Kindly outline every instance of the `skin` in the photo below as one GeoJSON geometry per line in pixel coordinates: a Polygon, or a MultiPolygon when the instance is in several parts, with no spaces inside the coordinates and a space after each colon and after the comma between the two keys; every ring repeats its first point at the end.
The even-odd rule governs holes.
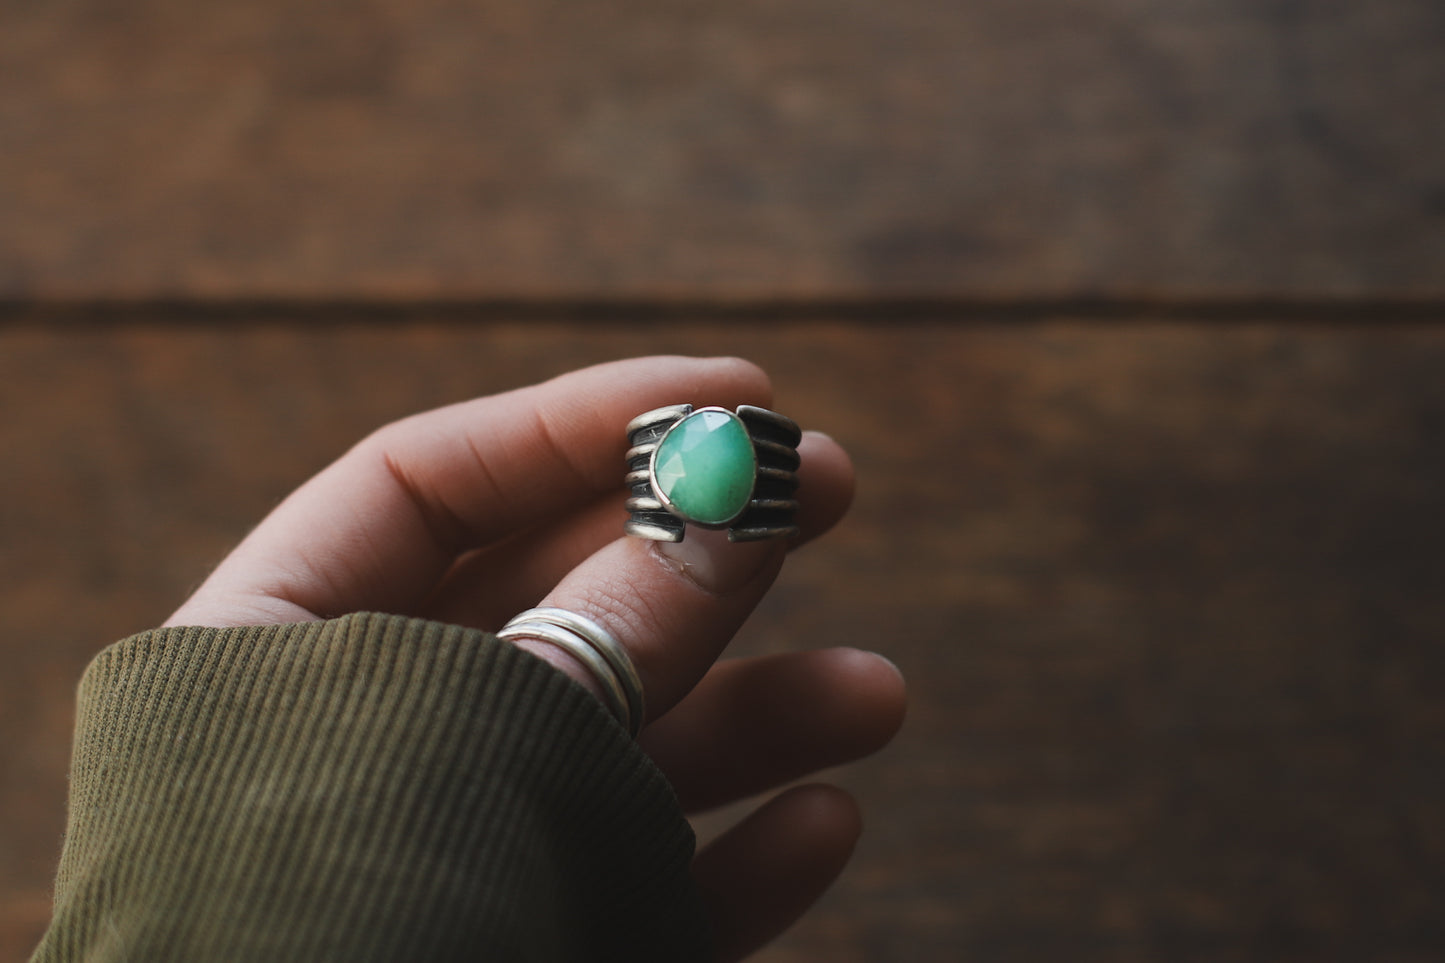
{"type": "MultiPolygon", "coordinates": [[[[628,649],[643,682],[649,713],[639,743],[669,778],[690,813],[759,794],[877,750],[895,734],[905,714],[904,685],[898,671],[881,656],[842,647],[718,663],[727,644],[772,584],[789,551],[823,534],[844,515],[853,494],[853,471],[846,453],[826,435],[808,432],[801,443],[800,536],[796,541],[731,544],[720,534],[692,529],[677,546],[621,537],[622,426],[638,413],[672,403],[771,406],[771,385],[763,371],[739,359],[660,357],[616,362],[574,372],[541,384],[428,412],[382,427],[292,494],[237,547],[166,624],[222,626],[322,619],[362,610],[404,613],[495,631],[515,612],[539,604],[569,609],[599,621],[628,649]]],[[[854,800],[837,787],[804,784],[775,795],[697,855],[693,873],[711,915],[722,960],[739,960],[789,927],[842,872],[862,828],[854,800]]],[[[543,641],[518,641],[596,693],[598,685],[585,668],[543,641]]]]}

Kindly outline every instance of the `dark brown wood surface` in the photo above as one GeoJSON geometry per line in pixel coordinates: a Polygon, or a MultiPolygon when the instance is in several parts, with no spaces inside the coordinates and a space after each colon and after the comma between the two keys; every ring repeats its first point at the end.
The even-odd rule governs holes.
{"type": "Polygon", "coordinates": [[[0,334],[0,691],[0,959],[20,958],[46,919],[49,881],[60,840],[73,685],[84,663],[104,642],[155,623],[274,501],[376,424],[414,410],[535,380],[588,362],[658,350],[751,355],[774,372],[780,408],[840,439],[856,456],[862,485],[854,514],[834,536],[800,553],[737,646],[740,653],[847,643],[878,649],[910,676],[913,711],[895,747],[835,777],[863,798],[870,824],[850,873],[802,927],[761,957],[769,963],[968,960],[1435,961],[1445,949],[1445,561],[1445,326],[1242,321],[1230,325],[1054,319],[1032,324],[724,324],[680,317],[665,325],[514,323],[275,324],[263,313],[221,326],[11,323],[0,334]]]}
{"type": "Polygon", "coordinates": [[[21,959],[44,925],[61,830],[75,680],[100,645],[158,621],[278,498],[379,422],[423,408],[528,382],[596,360],[655,351],[746,354],[774,371],[781,409],[845,442],[861,470],[857,511],[837,534],[797,557],[737,646],[740,653],[843,643],[882,650],[910,676],[913,711],[895,747],[834,777],[863,798],[870,825],[850,873],[801,928],[761,956],[763,961],[1433,961],[1445,958],[1445,163],[1445,6],[1435,0],[1178,0],[655,3],[77,0],[0,3],[0,960],[21,959]]]}
{"type": "Polygon", "coordinates": [[[338,297],[743,298],[879,297],[1424,298],[1445,296],[1445,132],[1439,98],[1445,87],[1445,8],[1439,1],[1111,0],[1064,4],[1025,0],[954,0],[557,3],[372,0],[296,4],[271,0],[81,0],[0,4],[0,298],[338,297]]]}

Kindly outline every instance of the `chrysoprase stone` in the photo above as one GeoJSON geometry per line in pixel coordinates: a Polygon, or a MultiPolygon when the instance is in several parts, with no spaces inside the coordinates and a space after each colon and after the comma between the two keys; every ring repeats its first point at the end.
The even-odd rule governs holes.
{"type": "Polygon", "coordinates": [[[750,437],[741,421],[732,413],[718,409],[703,409],[686,416],[665,435],[654,455],[654,476],[657,492],[679,514],[694,522],[717,525],[725,524],[741,513],[751,498],[756,474],[756,458],[750,437]]]}

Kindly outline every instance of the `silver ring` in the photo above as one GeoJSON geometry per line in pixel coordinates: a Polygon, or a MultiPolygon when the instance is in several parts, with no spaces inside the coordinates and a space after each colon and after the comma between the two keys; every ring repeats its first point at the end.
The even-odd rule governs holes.
{"type": "Polygon", "coordinates": [[[710,529],[726,529],[730,542],[797,536],[799,529],[796,523],[800,430],[796,422],[768,409],[744,405],[733,412],[721,407],[694,408],[689,403],[647,411],[628,424],[627,483],[631,494],[625,505],[631,516],[623,527],[628,534],[647,539],[676,542],[683,540],[687,524],[710,529]]]}
{"type": "Polygon", "coordinates": [[[594,621],[565,609],[550,607],[530,609],[519,614],[511,622],[540,622],[570,630],[583,637],[606,661],[614,673],[626,697],[626,703],[630,716],[640,723],[645,717],[645,701],[642,683],[626,650],[614,637],[594,621]]]}
{"type": "Polygon", "coordinates": [[[502,639],[534,638],[552,643],[576,658],[586,666],[599,683],[609,710],[634,738],[639,732],[645,717],[645,701],[641,681],[625,650],[610,633],[591,620],[572,612],[557,608],[536,608],[519,613],[495,634],[502,639]]]}

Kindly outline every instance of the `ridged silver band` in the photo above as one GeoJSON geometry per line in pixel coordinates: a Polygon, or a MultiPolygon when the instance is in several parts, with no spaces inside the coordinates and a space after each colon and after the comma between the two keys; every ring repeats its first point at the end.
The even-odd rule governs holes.
{"type": "MultiPolygon", "coordinates": [[[[802,434],[797,424],[781,414],[760,407],[743,405],[735,413],[746,429],[754,450],[757,466],[753,494],[742,512],[729,523],[703,527],[726,528],[730,542],[792,537],[800,533],[796,521],[799,456],[797,450],[802,434]]],[[[677,542],[683,540],[688,522],[674,514],[655,490],[651,464],[653,454],[670,429],[695,411],[690,403],[654,409],[636,417],[626,426],[629,447],[625,456],[628,470],[624,480],[631,494],[624,506],[631,515],[623,528],[629,535],[652,540],[677,542]]]]}
{"type": "Polygon", "coordinates": [[[616,639],[598,624],[578,614],[559,608],[536,608],[519,613],[496,634],[500,638],[510,640],[529,638],[548,642],[561,648],[586,666],[603,690],[604,700],[615,718],[635,737],[639,731],[645,718],[645,699],[641,681],[626,651],[616,639]]]}

